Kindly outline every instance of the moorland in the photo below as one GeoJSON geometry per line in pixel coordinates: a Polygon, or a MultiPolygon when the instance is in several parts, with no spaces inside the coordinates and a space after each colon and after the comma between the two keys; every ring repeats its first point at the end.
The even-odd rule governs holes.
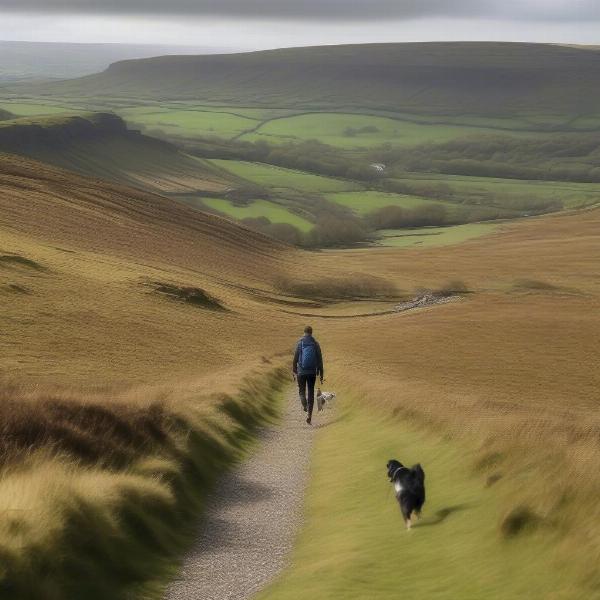
{"type": "Polygon", "coordinates": [[[99,75],[62,82],[1,88],[0,157],[0,297],[2,301],[2,521],[0,596],[8,598],[158,598],[190,541],[189,531],[217,474],[247,453],[256,426],[277,419],[293,344],[304,323],[311,321],[326,352],[329,385],[340,395],[335,422],[316,432],[305,520],[290,566],[265,594],[264,598],[387,598],[401,586],[415,598],[594,598],[598,593],[598,389],[600,250],[595,92],[596,50],[545,45],[454,45],[331,48],[213,57],[151,59],[117,64],[99,75]],[[386,489],[384,464],[393,454],[426,465],[429,495],[423,522],[407,537],[386,489]],[[453,301],[402,313],[395,306],[426,291],[453,301]]]}

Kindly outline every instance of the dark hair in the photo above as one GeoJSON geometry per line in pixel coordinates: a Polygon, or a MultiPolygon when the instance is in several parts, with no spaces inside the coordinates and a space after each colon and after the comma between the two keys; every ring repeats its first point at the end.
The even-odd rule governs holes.
{"type": "Polygon", "coordinates": [[[312,335],[313,331],[312,327],[309,325],[307,325],[304,329],[304,333],[310,335],[312,335]]]}

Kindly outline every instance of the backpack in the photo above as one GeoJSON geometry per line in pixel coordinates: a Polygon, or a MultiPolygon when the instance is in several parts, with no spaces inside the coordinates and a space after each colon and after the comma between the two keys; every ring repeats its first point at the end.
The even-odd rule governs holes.
{"type": "Polygon", "coordinates": [[[299,362],[300,368],[304,371],[312,371],[316,372],[318,368],[317,349],[315,342],[311,341],[307,344],[303,338],[300,342],[300,358],[299,362]]]}

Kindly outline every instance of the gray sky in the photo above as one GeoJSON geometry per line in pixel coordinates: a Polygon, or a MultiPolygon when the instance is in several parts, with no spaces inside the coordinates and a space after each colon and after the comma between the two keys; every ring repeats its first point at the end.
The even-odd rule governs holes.
{"type": "Polygon", "coordinates": [[[245,49],[318,44],[445,40],[502,40],[600,44],[600,0],[134,0],[0,0],[0,39],[10,40],[181,44],[245,49]]]}

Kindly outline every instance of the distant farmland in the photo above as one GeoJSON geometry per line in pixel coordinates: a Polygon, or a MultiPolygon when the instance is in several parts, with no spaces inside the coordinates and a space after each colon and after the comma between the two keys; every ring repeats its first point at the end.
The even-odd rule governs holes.
{"type": "Polygon", "coordinates": [[[460,240],[464,231],[488,231],[468,225],[593,206],[600,202],[600,115],[591,99],[599,96],[597,50],[530,44],[467,43],[463,44],[401,44],[292,49],[222,56],[168,57],[117,63],[98,75],[47,85],[13,87],[0,92],[0,107],[17,115],[31,116],[90,111],[114,111],[133,129],[140,129],[148,137],[158,137],[178,146],[184,153],[159,168],[161,184],[152,183],[153,173],[117,144],[89,147],[90,156],[83,161],[84,148],[70,149],[70,158],[62,164],[110,178],[119,177],[119,155],[129,167],[128,182],[175,194],[193,206],[211,209],[294,244],[351,246],[357,243],[397,243],[401,239],[387,232],[412,227],[450,227],[443,239],[460,240]],[[203,181],[220,181],[218,186],[199,182],[190,154],[197,158],[203,181]],[[320,235],[307,240],[305,234],[315,228],[320,235]],[[269,227],[269,223],[285,225],[286,229],[269,227]]]}

